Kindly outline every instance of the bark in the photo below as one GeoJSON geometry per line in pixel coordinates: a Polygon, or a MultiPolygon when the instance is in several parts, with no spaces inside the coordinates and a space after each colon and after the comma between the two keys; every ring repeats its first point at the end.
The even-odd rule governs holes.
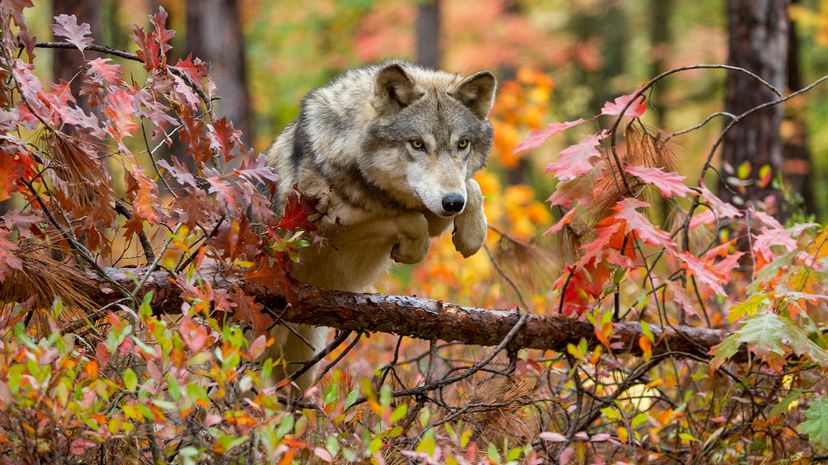
{"type": "MultiPolygon", "coordinates": [[[[777,207],[773,212],[780,217],[781,192],[770,183],[765,186],[759,184],[760,167],[769,165],[772,176],[777,176],[782,170],[783,155],[780,128],[783,112],[782,105],[775,105],[749,116],[730,130],[724,140],[722,152],[723,169],[719,195],[726,201],[731,201],[738,205],[756,203],[770,198],[777,207]],[[747,186],[739,186],[729,180],[742,163],[748,163],[751,168],[747,186]]],[[[788,0],[728,0],[729,53],[728,64],[745,68],[755,73],[781,91],[785,90],[787,78],[786,70],[789,20],[787,14],[788,0]]],[[[746,110],[776,97],[770,90],[743,73],[728,73],[725,103],[725,111],[734,114],[740,114],[746,110]]]]}
{"type": "Polygon", "coordinates": [[[420,3],[417,8],[416,31],[416,47],[418,65],[438,70],[441,66],[440,35],[440,0],[430,0],[425,2],[420,3]]]}
{"type": "MultiPolygon", "coordinates": [[[[667,69],[667,59],[670,55],[670,49],[672,37],[672,31],[670,27],[670,21],[674,7],[673,0],[650,0],[649,10],[651,15],[650,26],[650,57],[651,61],[650,68],[650,76],[657,76],[667,69]]],[[[668,108],[664,96],[668,94],[670,79],[659,82],[657,91],[652,93],[650,102],[656,119],[656,127],[662,130],[667,130],[667,116],[668,108]]],[[[666,219],[670,213],[669,201],[658,195],[653,205],[657,208],[659,218],[666,219]]]]}
{"type": "Polygon", "coordinates": [[[247,86],[244,40],[239,11],[239,4],[237,0],[193,0],[188,2],[186,18],[187,26],[187,50],[195,56],[210,63],[210,72],[221,94],[221,99],[216,103],[217,116],[226,116],[243,134],[242,138],[248,144],[253,141],[250,112],[250,99],[247,86]]]}
{"type": "MultiPolygon", "coordinates": [[[[801,206],[806,214],[816,214],[816,204],[813,191],[811,174],[812,168],[811,157],[808,146],[807,123],[806,119],[807,101],[801,100],[793,102],[786,108],[785,119],[789,123],[790,132],[784,135],[783,146],[783,173],[786,184],[792,192],[800,196],[801,206]]],[[[787,66],[787,86],[792,91],[800,89],[803,85],[800,72],[799,41],[795,22],[791,21],[789,26],[787,66]]],[[[795,0],[790,3],[799,3],[795,0]]]]}
{"type": "MultiPolygon", "coordinates": [[[[306,286],[296,286],[295,299],[287,306],[284,297],[255,289],[246,289],[271,315],[278,316],[281,321],[357,331],[394,333],[398,335],[428,340],[456,341],[471,345],[496,346],[502,342],[521,316],[516,311],[476,308],[423,298],[380,294],[356,294],[345,292],[323,290],[306,286]]],[[[598,345],[593,326],[588,322],[561,316],[529,315],[524,324],[507,345],[510,350],[522,348],[563,351],[570,344],[578,344],[583,337],[592,346],[598,345]]],[[[656,341],[653,345],[653,354],[673,353],[680,357],[687,355],[706,358],[710,349],[727,337],[728,333],[721,330],[684,326],[662,328],[651,324],[656,341]]],[[[181,310],[181,289],[171,280],[166,272],[153,272],[147,280],[142,293],[153,291],[153,311],[158,314],[178,314],[181,310]]],[[[640,355],[639,338],[643,333],[638,322],[620,322],[613,325],[612,345],[616,352],[640,355]]],[[[122,298],[121,294],[112,291],[111,285],[92,273],[87,275],[98,286],[89,291],[90,298],[102,306],[122,298]]],[[[128,289],[133,287],[133,276],[144,276],[141,269],[110,268],[106,270],[111,278],[128,289]]],[[[245,286],[240,280],[217,278],[212,281],[214,289],[231,289],[234,285],[245,286]]],[[[739,353],[734,360],[744,359],[744,353],[739,353]]]]}
{"type": "MultiPolygon", "coordinates": [[[[670,26],[670,20],[673,8],[673,0],[650,0],[651,24],[650,37],[651,57],[650,76],[656,76],[666,70],[666,64],[670,51],[670,45],[672,37],[670,26]]],[[[657,128],[665,129],[666,123],[667,107],[662,96],[667,95],[670,79],[658,83],[658,92],[653,93],[651,101],[656,119],[657,128]]]]}

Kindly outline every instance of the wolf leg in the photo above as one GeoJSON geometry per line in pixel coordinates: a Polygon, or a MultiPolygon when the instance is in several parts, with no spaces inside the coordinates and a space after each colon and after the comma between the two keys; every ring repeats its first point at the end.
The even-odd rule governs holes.
{"type": "Polygon", "coordinates": [[[466,207],[463,212],[454,218],[454,231],[452,236],[452,240],[456,250],[460,252],[466,258],[477,252],[482,246],[486,237],[487,227],[487,222],[483,207],[483,198],[482,193],[478,184],[475,180],[469,179],[467,183],[467,194],[468,198],[466,207]]]}
{"type": "Polygon", "coordinates": [[[417,212],[413,212],[399,216],[395,222],[398,229],[398,241],[391,251],[391,258],[397,262],[407,264],[413,264],[421,262],[427,255],[429,248],[429,224],[427,218],[421,213],[417,212]]]}
{"type": "Polygon", "coordinates": [[[453,224],[454,218],[452,217],[445,217],[439,216],[427,210],[424,214],[428,222],[428,230],[429,237],[434,237],[438,236],[448,229],[449,226],[453,224]]]}

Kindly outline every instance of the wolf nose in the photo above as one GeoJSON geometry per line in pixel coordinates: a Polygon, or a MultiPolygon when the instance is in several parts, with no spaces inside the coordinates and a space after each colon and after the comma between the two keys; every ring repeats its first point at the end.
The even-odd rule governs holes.
{"type": "Polygon", "coordinates": [[[465,203],[465,198],[459,194],[454,193],[445,195],[442,199],[442,204],[443,210],[447,213],[458,213],[462,211],[465,203]]]}

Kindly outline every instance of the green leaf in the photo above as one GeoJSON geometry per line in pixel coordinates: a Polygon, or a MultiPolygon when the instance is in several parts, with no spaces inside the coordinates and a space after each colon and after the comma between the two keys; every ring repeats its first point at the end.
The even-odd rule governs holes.
{"type": "Polygon", "coordinates": [[[811,443],[822,449],[828,449],[828,398],[815,398],[805,413],[806,420],[798,425],[797,430],[800,434],[807,434],[811,443]]]}
{"type": "Polygon", "coordinates": [[[729,308],[727,317],[728,321],[732,323],[738,320],[744,316],[752,317],[754,315],[760,310],[768,310],[771,303],[771,299],[766,293],[755,293],[747,300],[734,305],[729,308]]]}
{"type": "Polygon", "coordinates": [[[642,424],[646,422],[649,418],[648,414],[641,412],[643,413],[638,413],[633,419],[631,423],[632,430],[633,429],[635,429],[642,424]]]}
{"type": "Polygon", "coordinates": [[[802,396],[803,392],[801,389],[795,389],[788,394],[773,407],[769,415],[772,417],[778,416],[786,412],[791,404],[802,396]]]}
{"type": "Polygon", "coordinates": [[[346,398],[345,408],[346,410],[355,403],[359,396],[359,392],[357,388],[353,388],[348,394],[346,398]]]}
{"type": "Polygon", "coordinates": [[[782,317],[770,311],[760,310],[757,314],[745,321],[742,327],[713,349],[715,356],[710,365],[714,370],[726,359],[735,354],[741,342],[747,344],[749,349],[761,358],[765,358],[772,353],[783,358],[787,353],[786,348],[798,355],[806,355],[816,362],[822,365],[828,365],[828,354],[818,345],[809,339],[806,333],[788,318],[782,317]]]}
{"type": "Polygon", "coordinates": [[[168,411],[173,411],[177,408],[176,404],[171,402],[158,399],[156,399],[151,401],[153,404],[159,407],[168,411]]]}
{"type": "Polygon", "coordinates": [[[294,424],[294,420],[293,415],[289,414],[282,418],[279,426],[276,431],[277,438],[282,438],[293,429],[294,424]]]}
{"type": "Polygon", "coordinates": [[[139,315],[143,317],[151,317],[152,313],[151,304],[153,296],[153,292],[150,289],[144,296],[141,305],[139,309],[139,315]]]}
{"type": "Polygon", "coordinates": [[[737,175],[740,180],[744,180],[749,177],[752,170],[750,169],[752,168],[749,162],[745,161],[738,166],[737,171],[737,175]]]}
{"type": "Polygon", "coordinates": [[[425,433],[423,439],[419,443],[416,448],[416,452],[424,452],[430,456],[432,456],[436,447],[436,442],[434,438],[435,432],[432,428],[425,433]]]}
{"type": "Polygon", "coordinates": [[[389,420],[391,424],[393,424],[402,419],[406,414],[408,410],[408,404],[400,404],[393,412],[389,420]]]}
{"type": "Polygon", "coordinates": [[[747,343],[753,352],[760,356],[774,353],[784,356],[786,352],[782,346],[782,341],[784,336],[787,332],[786,324],[774,313],[766,311],[755,315],[755,317],[748,319],[742,327],[735,334],[739,342],[747,343]]]}
{"type": "Polygon", "coordinates": [[[137,376],[133,370],[129,368],[124,369],[123,377],[124,385],[128,391],[135,391],[137,384],[137,376]]]}
{"type": "Polygon", "coordinates": [[[497,463],[501,463],[501,457],[497,448],[494,444],[495,443],[489,443],[487,450],[487,457],[493,460],[497,463]]]}
{"type": "Polygon", "coordinates": [[[168,392],[170,396],[174,401],[178,401],[181,395],[180,386],[177,380],[171,375],[167,374],[166,378],[168,387],[168,392]]]}
{"type": "Polygon", "coordinates": [[[701,442],[697,439],[692,435],[688,433],[680,433],[679,436],[681,439],[686,440],[692,442],[701,442]]]}

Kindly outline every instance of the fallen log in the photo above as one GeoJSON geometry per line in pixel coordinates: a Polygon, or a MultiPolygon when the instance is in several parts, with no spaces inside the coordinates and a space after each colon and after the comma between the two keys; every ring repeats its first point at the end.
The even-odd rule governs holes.
{"type": "MultiPolygon", "coordinates": [[[[284,322],[330,327],[345,330],[388,333],[427,340],[439,340],[484,346],[496,346],[504,339],[520,317],[520,310],[485,309],[418,297],[367,293],[354,293],[324,290],[302,285],[295,287],[293,301],[288,305],[284,297],[258,288],[250,288],[240,279],[217,277],[211,283],[216,289],[240,286],[264,306],[268,313],[284,322]]],[[[556,315],[529,315],[520,330],[512,337],[507,346],[508,351],[523,348],[562,351],[570,344],[578,344],[583,337],[591,347],[600,344],[591,323],[578,319],[556,315]]],[[[650,324],[650,330],[656,338],[651,347],[654,355],[668,353],[683,356],[708,358],[710,349],[724,340],[728,333],[722,330],[688,326],[662,327],[650,324]]],[[[156,271],[147,276],[138,296],[153,291],[153,311],[159,314],[179,313],[183,302],[181,289],[166,272],[156,271]]],[[[613,324],[611,340],[612,350],[617,353],[642,354],[639,339],[644,333],[639,322],[618,322],[613,324]]],[[[102,306],[123,297],[111,289],[112,284],[92,273],[87,273],[97,287],[90,290],[89,297],[102,306]]],[[[136,275],[144,279],[144,270],[131,268],[106,268],[106,272],[113,281],[128,289],[133,289],[136,275]]],[[[737,360],[745,354],[737,354],[737,360]]]]}

